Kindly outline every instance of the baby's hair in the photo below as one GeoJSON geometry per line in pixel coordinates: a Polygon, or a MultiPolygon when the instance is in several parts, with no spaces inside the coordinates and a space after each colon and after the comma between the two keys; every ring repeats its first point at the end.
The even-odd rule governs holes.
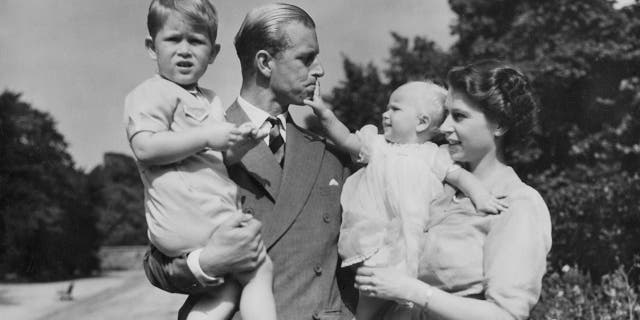
{"type": "Polygon", "coordinates": [[[147,26],[150,37],[154,39],[159,31],[163,26],[169,16],[173,12],[178,13],[190,26],[199,31],[204,31],[207,35],[212,44],[216,44],[218,24],[218,18],[216,8],[207,0],[153,0],[149,7],[147,18],[147,26]]]}
{"type": "Polygon", "coordinates": [[[431,103],[432,107],[429,113],[431,117],[432,125],[430,125],[434,128],[438,128],[444,121],[446,117],[446,114],[444,106],[447,95],[447,90],[443,87],[430,80],[424,80],[431,94],[430,95],[429,99],[431,103]]]}

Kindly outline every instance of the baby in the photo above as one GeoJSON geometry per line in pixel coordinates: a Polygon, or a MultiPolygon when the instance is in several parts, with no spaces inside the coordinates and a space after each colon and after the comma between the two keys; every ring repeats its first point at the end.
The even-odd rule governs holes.
{"type": "MultiPolygon", "coordinates": [[[[506,204],[489,193],[473,175],[453,162],[445,146],[439,147],[431,141],[439,132],[439,127],[445,117],[444,102],[447,94],[446,90],[430,82],[408,82],[391,93],[387,109],[382,118],[384,134],[380,136],[376,127],[371,125],[364,126],[360,131],[351,134],[319,97],[319,84],[313,100],[305,100],[319,118],[329,138],[340,148],[348,152],[358,161],[367,165],[346,180],[341,197],[343,217],[338,245],[343,267],[365,262],[369,264],[395,267],[413,276],[417,276],[418,241],[429,216],[429,205],[432,199],[443,190],[443,181],[455,186],[471,198],[478,210],[490,213],[498,213],[506,208],[506,204]]],[[[361,293],[356,313],[357,319],[372,319],[382,303],[361,293]]]]}
{"type": "MultiPolygon", "coordinates": [[[[145,210],[150,242],[169,258],[189,253],[190,268],[199,268],[198,255],[216,228],[226,221],[235,220],[239,228],[250,219],[242,215],[237,199],[237,187],[228,176],[221,152],[226,150],[228,158],[233,158],[232,147],[237,151],[255,145],[269,133],[246,124],[237,127],[225,121],[223,108],[219,97],[212,91],[199,86],[198,81],[215,59],[220,47],[216,42],[218,17],[215,8],[208,0],[153,0],[149,8],[147,20],[149,35],[144,41],[150,57],[157,62],[158,74],[145,81],[128,94],[125,101],[125,117],[127,137],[134,154],[145,189],[145,210]]],[[[234,274],[201,298],[188,315],[187,319],[227,319],[234,313],[241,290],[239,307],[244,319],[276,319],[275,303],[272,288],[272,262],[268,258],[255,271],[243,274],[234,274]]]]}

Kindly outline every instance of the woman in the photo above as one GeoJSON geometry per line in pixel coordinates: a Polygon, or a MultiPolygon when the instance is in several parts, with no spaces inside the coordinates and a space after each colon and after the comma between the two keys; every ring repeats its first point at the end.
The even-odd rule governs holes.
{"type": "Polygon", "coordinates": [[[420,259],[419,279],[413,279],[387,268],[366,265],[358,269],[355,285],[366,294],[383,299],[409,302],[414,307],[406,308],[407,303],[397,304],[386,313],[385,319],[526,319],[540,296],[542,277],[546,268],[546,257],[551,245],[551,231],[549,212],[543,200],[535,190],[522,182],[512,168],[505,163],[505,155],[515,147],[528,145],[524,142],[530,135],[537,109],[525,76],[515,69],[497,61],[484,61],[452,69],[448,75],[449,92],[446,104],[448,115],[441,127],[448,141],[450,154],[454,160],[465,165],[494,195],[505,196],[509,207],[499,215],[488,216],[476,211],[469,199],[449,185],[445,185],[445,192],[433,202],[430,220],[425,228],[420,259]]]}

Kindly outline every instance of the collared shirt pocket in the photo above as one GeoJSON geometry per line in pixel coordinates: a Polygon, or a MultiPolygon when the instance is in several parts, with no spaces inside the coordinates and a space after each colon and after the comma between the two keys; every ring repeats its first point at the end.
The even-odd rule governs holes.
{"type": "Polygon", "coordinates": [[[185,113],[186,117],[196,121],[197,122],[203,122],[208,116],[210,112],[207,108],[200,106],[193,106],[186,104],[183,103],[181,106],[185,113]]]}

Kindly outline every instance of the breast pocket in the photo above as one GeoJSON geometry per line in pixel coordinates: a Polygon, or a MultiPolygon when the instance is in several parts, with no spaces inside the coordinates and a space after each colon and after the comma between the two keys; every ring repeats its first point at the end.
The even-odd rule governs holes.
{"type": "Polygon", "coordinates": [[[204,121],[208,117],[210,112],[207,108],[199,106],[191,106],[186,104],[182,104],[182,107],[185,114],[186,118],[195,123],[200,123],[204,121]]]}

